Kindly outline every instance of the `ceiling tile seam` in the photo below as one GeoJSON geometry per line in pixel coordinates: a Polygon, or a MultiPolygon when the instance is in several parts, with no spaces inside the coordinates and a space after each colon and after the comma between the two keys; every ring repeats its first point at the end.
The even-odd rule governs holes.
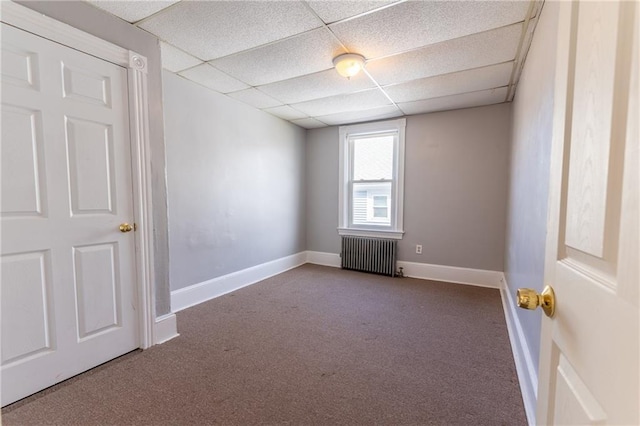
{"type": "Polygon", "coordinates": [[[310,118],[311,116],[301,111],[289,104],[285,104],[278,106],[274,107],[270,107],[260,108],[262,110],[277,108],[279,108],[285,106],[286,106],[301,114],[305,116],[304,118],[310,118]]]}
{"type": "Polygon", "coordinates": [[[378,57],[367,59],[367,61],[377,61],[389,58],[395,56],[410,53],[424,49],[433,47],[437,45],[454,41],[483,34],[489,32],[495,31],[517,25],[522,25],[525,21],[520,21],[490,29],[465,35],[459,37],[455,37],[450,39],[439,41],[435,43],[428,44],[390,54],[384,55],[378,57]]]}
{"type": "Polygon", "coordinates": [[[323,121],[315,117],[311,116],[308,118],[311,118],[325,125],[326,126],[330,126],[330,125],[323,121]]]}
{"type": "Polygon", "coordinates": [[[285,37],[265,43],[246,49],[235,52],[218,57],[213,58],[204,60],[206,62],[211,62],[228,58],[246,53],[285,41],[322,29],[326,27],[324,24],[318,26],[311,29],[307,30],[285,37]]]}
{"type": "Polygon", "coordinates": [[[248,88],[239,90],[231,92],[228,93],[230,94],[235,93],[251,89],[255,89],[263,95],[268,97],[278,102],[280,102],[281,105],[278,106],[283,106],[288,105],[288,104],[272,95],[265,92],[259,89],[259,87],[255,86],[251,86],[248,88]]]}
{"type": "MultiPolygon", "coordinates": [[[[229,96],[230,93],[237,93],[238,91],[235,92],[223,93],[206,86],[196,81],[190,79],[180,74],[174,73],[174,74],[183,79],[190,82],[198,85],[219,95],[226,97],[235,101],[251,107],[258,110],[264,110],[239,99],[229,96]]],[[[279,105],[271,107],[266,108],[273,108],[278,107],[284,105],[279,105]]],[[[247,89],[243,89],[239,91],[245,90],[249,90],[247,89]]],[[[281,102],[274,98],[273,99],[277,101],[281,102]]]]}
{"type": "MultiPolygon", "coordinates": [[[[530,21],[529,26],[531,27],[531,31],[525,28],[526,37],[520,57],[516,57],[516,72],[513,78],[506,100],[511,101],[513,100],[519,80],[521,74],[529,51],[533,40],[533,38],[542,8],[543,7],[539,7],[536,14],[530,21]]],[[[544,0],[540,1],[536,1],[535,3],[544,4],[544,0]]]]}
{"type": "Polygon", "coordinates": [[[513,60],[508,60],[478,67],[466,68],[454,71],[444,73],[436,74],[424,77],[416,78],[408,80],[401,81],[396,83],[391,83],[380,86],[383,88],[391,87],[405,84],[427,79],[446,76],[463,72],[481,70],[481,69],[510,63],[515,61],[513,60]]]}
{"type": "MultiPolygon", "coordinates": [[[[385,106],[379,106],[370,108],[362,109],[351,111],[347,111],[340,113],[335,113],[325,114],[313,117],[313,118],[317,119],[333,115],[338,115],[342,114],[355,113],[371,111],[382,108],[386,107],[390,107],[392,105],[387,105],[385,106]]],[[[399,111],[400,109],[401,108],[397,107],[399,111]]],[[[389,113],[384,113],[387,114],[389,113]]]]}
{"type": "Polygon", "coordinates": [[[332,22],[327,24],[329,26],[337,25],[363,17],[368,15],[373,14],[392,7],[399,5],[408,1],[409,0],[397,0],[399,1],[385,5],[379,7],[350,17],[344,18],[340,20],[332,22]]]}
{"type": "MultiPolygon", "coordinates": [[[[213,92],[219,95],[228,97],[232,99],[234,99],[230,97],[226,95],[228,94],[223,93],[204,85],[203,84],[191,79],[187,78],[187,77],[177,73],[172,73],[179,77],[185,80],[195,84],[213,92]]],[[[237,99],[234,100],[238,101],[237,99]]]]}
{"type": "Polygon", "coordinates": [[[341,41],[324,21],[308,3],[307,1],[303,1],[304,6],[315,16],[323,23],[323,29],[324,27],[342,47],[345,51],[347,53],[351,53],[344,43],[341,41]]]}
{"type": "Polygon", "coordinates": [[[323,73],[334,68],[335,67],[331,67],[319,71],[315,71],[310,73],[297,76],[293,77],[286,78],[282,80],[278,80],[270,83],[261,84],[257,86],[253,87],[260,88],[266,86],[272,85],[273,84],[289,82],[293,80],[314,75],[323,73]]]}
{"type": "MultiPolygon", "coordinates": [[[[203,65],[207,65],[219,72],[234,80],[236,80],[246,85],[248,87],[246,88],[234,91],[235,92],[243,90],[247,90],[248,88],[255,87],[237,77],[233,76],[222,70],[221,70],[213,65],[208,61],[203,61],[199,58],[191,55],[197,59],[202,61],[201,63],[181,70],[177,72],[175,72],[176,74],[191,70],[195,68],[203,65]]],[[[232,91],[227,93],[233,93],[232,91]]]]}
{"type": "Polygon", "coordinates": [[[139,20],[132,23],[131,24],[135,26],[138,26],[153,18],[154,18],[177,6],[177,5],[182,4],[182,0],[180,0],[175,3],[174,3],[147,16],[139,20]]]}
{"type": "MultiPolygon", "coordinates": [[[[301,77],[297,76],[260,85],[254,86],[239,78],[228,74],[213,65],[211,62],[237,55],[253,50],[273,44],[317,30],[321,28],[326,28],[333,37],[339,42],[346,52],[350,51],[326,24],[322,26],[293,35],[258,46],[257,46],[214,59],[209,60],[203,59],[177,47],[143,28],[141,29],[153,35],[164,42],[181,51],[203,62],[208,64],[220,72],[251,87],[257,88],[266,85],[301,77]]],[[[419,50],[439,44],[467,37],[475,36],[475,35],[508,27],[514,25],[520,24],[525,21],[514,23],[488,30],[431,44],[406,50],[400,52],[371,59],[367,59],[367,62],[374,61],[419,50]]],[[[195,67],[202,65],[197,63],[197,65],[183,69],[177,72],[183,72],[195,67]]],[[[405,0],[387,5],[387,7],[401,3],[405,1],[405,0]]],[[[332,68],[328,68],[317,72],[322,72],[332,68]]],[[[370,77],[376,86],[377,82],[370,77]]],[[[302,76],[310,75],[315,73],[305,74],[302,76]]],[[[316,16],[315,11],[311,10],[316,16]]],[[[304,2],[305,6],[308,3],[304,2]]],[[[179,4],[180,2],[174,4],[179,4]]]]}
{"type": "Polygon", "coordinates": [[[90,5],[96,9],[104,13],[106,13],[120,20],[125,22],[130,25],[132,25],[132,23],[121,17],[105,9],[102,9],[92,2],[88,1],[86,1],[85,4],[89,4],[90,5]]]}
{"type": "Polygon", "coordinates": [[[509,88],[507,89],[507,93],[505,97],[505,101],[509,101],[509,96],[512,90],[511,88],[514,80],[515,75],[518,65],[517,59],[520,57],[524,41],[527,31],[532,12],[534,9],[535,0],[530,0],[529,7],[525,16],[525,20],[523,26],[523,28],[518,45],[512,70],[509,82],[509,88]]]}
{"type": "Polygon", "coordinates": [[[376,86],[383,94],[395,107],[399,109],[398,105],[395,102],[387,93],[377,82],[366,69],[367,68],[363,68],[363,72],[367,75],[376,86]]]}
{"type": "Polygon", "coordinates": [[[296,102],[292,104],[286,104],[289,105],[293,105],[311,102],[318,101],[320,101],[339,96],[351,95],[358,94],[363,92],[370,91],[377,89],[380,89],[380,85],[375,87],[371,87],[337,94],[315,98],[299,102],[296,102]]]}
{"type": "MultiPolygon", "coordinates": [[[[509,85],[501,86],[483,89],[464,92],[455,94],[439,96],[428,98],[423,99],[415,101],[401,102],[399,103],[403,104],[409,104],[445,98],[457,96],[468,94],[476,93],[505,88],[508,90],[509,85]]],[[[506,102],[505,100],[500,102],[506,102]]]]}

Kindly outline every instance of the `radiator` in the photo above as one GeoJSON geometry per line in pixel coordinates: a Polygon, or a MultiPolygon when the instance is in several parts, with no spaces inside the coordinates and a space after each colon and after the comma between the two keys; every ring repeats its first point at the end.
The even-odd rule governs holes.
{"type": "Polygon", "coordinates": [[[397,247],[397,240],[349,236],[342,236],[341,261],[341,268],[346,269],[374,273],[394,277],[396,273],[397,247]]]}

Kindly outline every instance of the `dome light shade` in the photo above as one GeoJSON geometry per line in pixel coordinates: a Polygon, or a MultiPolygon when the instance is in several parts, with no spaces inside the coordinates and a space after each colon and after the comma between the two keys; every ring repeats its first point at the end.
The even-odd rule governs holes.
{"type": "Polygon", "coordinates": [[[365,65],[365,58],[361,55],[352,53],[348,53],[337,56],[333,59],[333,63],[337,72],[342,76],[349,79],[359,73],[361,69],[363,69],[365,65]]]}

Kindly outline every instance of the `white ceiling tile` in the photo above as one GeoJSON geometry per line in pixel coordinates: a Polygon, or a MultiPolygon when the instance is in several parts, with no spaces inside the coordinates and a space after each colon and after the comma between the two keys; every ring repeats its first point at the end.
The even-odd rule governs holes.
{"type": "Polygon", "coordinates": [[[393,101],[397,103],[414,101],[457,94],[501,87],[508,85],[513,68],[513,62],[509,62],[491,66],[432,77],[384,87],[383,88],[393,101]]]}
{"type": "Polygon", "coordinates": [[[383,85],[411,80],[504,62],[512,61],[515,57],[522,29],[522,24],[514,25],[478,34],[436,44],[417,50],[368,62],[366,69],[379,84],[383,85]]]}
{"type": "Polygon", "coordinates": [[[307,115],[287,105],[264,109],[264,111],[283,119],[288,120],[293,120],[298,119],[307,118],[307,115]]]}
{"type": "Polygon", "coordinates": [[[237,80],[214,68],[210,65],[206,63],[179,73],[181,75],[188,79],[207,87],[222,93],[227,93],[248,88],[249,86],[237,80]]]}
{"type": "Polygon", "coordinates": [[[327,127],[327,125],[315,119],[311,118],[306,118],[302,119],[292,120],[292,124],[293,123],[301,127],[308,129],[312,129],[316,128],[327,127]]]}
{"type": "Polygon", "coordinates": [[[393,3],[398,0],[385,0],[369,1],[365,0],[335,1],[308,0],[307,2],[323,21],[328,24],[347,18],[352,17],[371,10],[393,3]]]}
{"type": "Polygon", "coordinates": [[[273,107],[283,105],[280,101],[276,100],[254,88],[250,88],[248,89],[227,94],[231,97],[260,109],[273,107]]]}
{"type": "Polygon", "coordinates": [[[316,118],[329,125],[339,125],[390,118],[401,116],[404,114],[397,107],[392,105],[365,110],[326,115],[317,117],[316,118]]]}
{"type": "Polygon", "coordinates": [[[464,108],[487,105],[504,102],[506,97],[507,89],[505,86],[500,88],[456,95],[398,104],[400,108],[405,114],[409,115],[464,108]]]}
{"type": "Polygon", "coordinates": [[[332,30],[351,52],[359,53],[370,59],[397,53],[435,43],[523,21],[529,6],[529,1],[408,1],[361,17],[331,25],[332,30]]]}
{"type": "Polygon", "coordinates": [[[178,72],[195,66],[202,63],[202,61],[192,56],[173,46],[161,41],[160,41],[162,61],[162,67],[172,72],[178,72]]]}
{"type": "Polygon", "coordinates": [[[216,60],[211,62],[216,68],[220,69],[253,86],[262,85],[328,69],[333,67],[332,59],[345,51],[327,29],[322,28],[284,40],[248,51],[216,60]]]}
{"type": "Polygon", "coordinates": [[[349,80],[339,75],[333,68],[332,68],[324,71],[266,85],[260,86],[260,90],[288,104],[296,103],[346,93],[359,91],[370,88],[374,88],[375,84],[371,80],[365,73],[360,73],[349,80]]]}
{"type": "Polygon", "coordinates": [[[291,106],[307,114],[312,117],[374,108],[391,104],[387,97],[378,89],[373,89],[360,92],[340,95],[293,104],[291,106]]]}
{"type": "Polygon", "coordinates": [[[232,54],[321,26],[321,22],[302,2],[280,1],[183,1],[166,12],[151,18],[139,26],[170,43],[200,58],[208,60],[232,54]]]}
{"type": "Polygon", "coordinates": [[[89,2],[102,9],[131,23],[136,22],[157,12],[179,1],[180,0],[173,0],[157,1],[153,0],[147,1],[124,1],[102,0],[88,0],[89,2]]]}

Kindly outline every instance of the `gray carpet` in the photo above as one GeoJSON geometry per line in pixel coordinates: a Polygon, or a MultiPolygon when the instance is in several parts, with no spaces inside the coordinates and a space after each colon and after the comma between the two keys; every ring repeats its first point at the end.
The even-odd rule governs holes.
{"type": "Polygon", "coordinates": [[[221,424],[238,425],[261,424],[347,425],[366,424],[395,425],[407,424],[521,425],[526,421],[498,290],[404,278],[390,278],[312,265],[305,265],[262,282],[178,313],[179,337],[146,351],[137,351],[3,409],[3,425],[47,424],[82,425],[103,424],[221,424]]]}

